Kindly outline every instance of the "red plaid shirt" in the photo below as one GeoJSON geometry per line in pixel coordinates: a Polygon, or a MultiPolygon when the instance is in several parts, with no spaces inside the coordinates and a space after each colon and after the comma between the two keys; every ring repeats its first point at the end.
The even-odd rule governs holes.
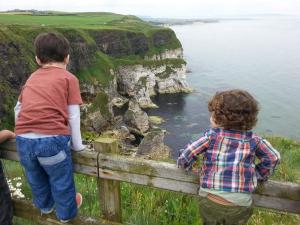
{"type": "Polygon", "coordinates": [[[186,147],[181,153],[177,162],[179,166],[190,170],[194,164],[198,159],[200,154],[204,154],[200,177],[200,184],[202,188],[215,189],[215,190],[231,192],[253,192],[257,185],[257,179],[261,180],[265,180],[272,174],[280,159],[280,154],[273,148],[269,142],[250,131],[245,132],[233,130],[226,130],[219,128],[211,128],[202,136],[196,141],[186,147]],[[254,160],[258,158],[260,162],[256,164],[254,160]]]}

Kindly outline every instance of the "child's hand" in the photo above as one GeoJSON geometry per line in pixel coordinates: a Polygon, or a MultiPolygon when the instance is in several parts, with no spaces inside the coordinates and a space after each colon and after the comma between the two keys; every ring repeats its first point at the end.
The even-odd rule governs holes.
{"type": "Polygon", "coordinates": [[[16,137],[15,133],[12,132],[8,130],[4,130],[0,131],[0,143],[6,141],[8,139],[12,139],[16,137]]]}
{"type": "Polygon", "coordinates": [[[8,135],[10,136],[9,139],[13,139],[16,138],[16,134],[15,133],[8,130],[8,135]]]}
{"type": "Polygon", "coordinates": [[[178,154],[178,158],[176,163],[178,168],[182,167],[181,166],[180,161],[180,157],[182,153],[184,150],[185,149],[180,149],[178,154]]]}
{"type": "Polygon", "coordinates": [[[72,150],[77,152],[82,151],[87,149],[87,146],[82,144],[79,146],[71,146],[71,148],[72,150]]]}

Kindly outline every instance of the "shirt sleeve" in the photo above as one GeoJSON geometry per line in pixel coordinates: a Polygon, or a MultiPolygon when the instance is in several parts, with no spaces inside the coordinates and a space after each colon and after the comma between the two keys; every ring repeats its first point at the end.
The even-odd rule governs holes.
{"type": "Polygon", "coordinates": [[[17,123],[18,117],[21,110],[21,107],[22,105],[20,101],[18,101],[14,109],[15,115],[15,125],[17,123]]]}
{"type": "Polygon", "coordinates": [[[69,105],[68,108],[68,113],[69,119],[68,117],[71,133],[71,148],[75,151],[79,151],[84,150],[85,146],[82,144],[82,140],[80,128],[80,109],[79,105],[69,105]]]}
{"type": "Polygon", "coordinates": [[[182,150],[178,158],[177,163],[178,166],[184,168],[188,170],[191,170],[194,164],[198,159],[200,154],[204,153],[207,149],[210,143],[210,138],[208,134],[208,132],[207,132],[196,141],[186,146],[186,148],[182,150]]]}
{"type": "Polygon", "coordinates": [[[69,79],[68,96],[68,105],[79,105],[83,103],[82,100],[80,93],[80,88],[78,79],[74,76],[73,76],[69,79]]]}
{"type": "Polygon", "coordinates": [[[272,175],[277,165],[279,164],[280,160],[280,153],[275,149],[272,146],[268,141],[264,139],[260,139],[255,153],[256,155],[260,161],[255,167],[258,180],[262,180],[265,181],[269,178],[268,177],[272,175]]]}

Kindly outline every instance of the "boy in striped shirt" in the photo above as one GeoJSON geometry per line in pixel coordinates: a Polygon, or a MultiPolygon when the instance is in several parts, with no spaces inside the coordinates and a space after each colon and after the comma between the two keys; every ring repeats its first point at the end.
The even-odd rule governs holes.
{"type": "Polygon", "coordinates": [[[195,163],[199,158],[199,154],[203,154],[203,158],[200,176],[200,184],[199,195],[203,197],[200,201],[200,214],[205,225],[215,225],[219,224],[230,225],[239,225],[246,224],[252,213],[252,198],[251,194],[255,189],[257,185],[257,180],[266,181],[280,161],[280,155],[271,145],[268,141],[252,132],[251,130],[255,125],[257,121],[258,107],[258,103],[247,91],[235,89],[227,91],[216,93],[208,105],[208,109],[211,114],[210,121],[212,126],[199,139],[186,147],[181,153],[177,162],[179,166],[188,170],[192,168],[195,163]]]}

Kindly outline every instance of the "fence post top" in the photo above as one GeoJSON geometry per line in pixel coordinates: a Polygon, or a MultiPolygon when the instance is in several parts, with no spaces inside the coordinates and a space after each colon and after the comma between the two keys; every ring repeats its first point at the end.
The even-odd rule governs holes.
{"type": "Polygon", "coordinates": [[[94,145],[95,151],[103,153],[111,153],[118,154],[120,152],[118,144],[118,140],[113,138],[105,137],[99,137],[94,141],[94,145]]]}
{"type": "Polygon", "coordinates": [[[103,137],[99,136],[101,137],[96,138],[94,142],[102,143],[109,144],[116,142],[118,142],[118,140],[113,138],[107,137],[103,137]]]}

